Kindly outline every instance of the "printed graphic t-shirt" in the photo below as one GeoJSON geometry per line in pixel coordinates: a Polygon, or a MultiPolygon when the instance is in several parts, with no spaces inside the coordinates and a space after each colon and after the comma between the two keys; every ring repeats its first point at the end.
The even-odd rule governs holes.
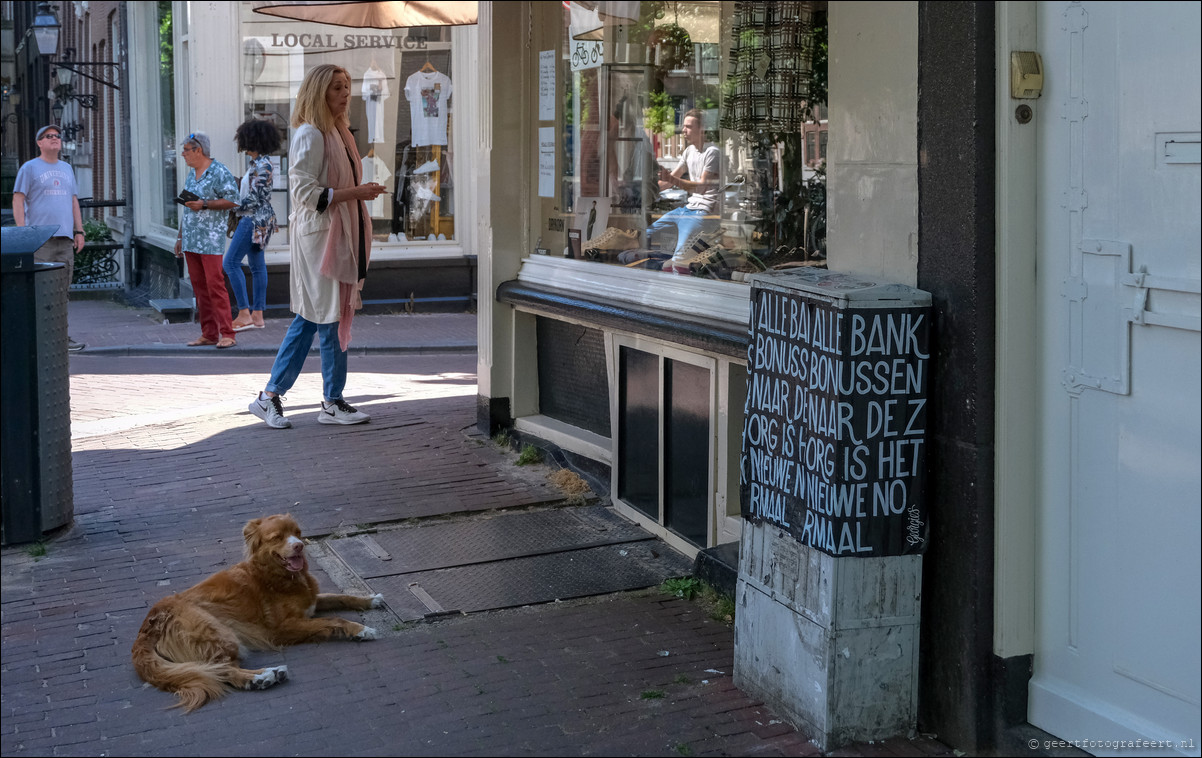
{"type": "Polygon", "coordinates": [[[413,146],[447,145],[447,106],[452,90],[451,79],[440,72],[419,72],[408,77],[404,90],[410,105],[412,132],[412,142],[413,146]]]}
{"type": "Polygon", "coordinates": [[[26,211],[25,222],[27,226],[50,225],[58,226],[58,231],[52,236],[73,238],[74,220],[72,198],[78,194],[75,176],[72,167],[61,160],[50,163],[38,157],[23,164],[18,172],[13,191],[26,194],[26,211]]]}

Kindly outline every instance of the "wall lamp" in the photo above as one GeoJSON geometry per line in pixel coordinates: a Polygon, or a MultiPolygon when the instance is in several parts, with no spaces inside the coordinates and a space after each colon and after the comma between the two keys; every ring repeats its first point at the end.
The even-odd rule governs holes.
{"type": "MultiPolygon", "coordinates": [[[[67,47],[64,52],[61,59],[51,63],[55,68],[53,73],[60,85],[70,86],[72,74],[77,74],[116,90],[120,89],[117,81],[120,71],[120,63],[112,61],[103,61],[91,62],[74,60],[75,48],[67,47]],[[88,73],[97,70],[99,76],[88,73]]],[[[61,25],[50,2],[39,2],[34,21],[18,48],[18,53],[24,46],[27,38],[32,34],[36,42],[40,54],[49,59],[57,55],[61,25]]],[[[96,99],[94,95],[80,95],[76,97],[84,108],[96,108],[96,99]]]]}

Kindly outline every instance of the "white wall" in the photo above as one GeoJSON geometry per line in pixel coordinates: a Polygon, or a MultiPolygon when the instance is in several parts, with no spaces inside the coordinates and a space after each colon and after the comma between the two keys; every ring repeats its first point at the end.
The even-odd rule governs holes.
{"type": "Polygon", "coordinates": [[[549,49],[550,43],[540,45],[530,39],[536,28],[542,38],[555,33],[563,10],[559,4],[540,4],[532,9],[527,3],[481,3],[479,30],[480,117],[477,132],[477,206],[482,212],[478,226],[478,394],[484,398],[509,398],[514,415],[536,399],[532,382],[515,388],[515,365],[532,366],[534,352],[533,317],[516,315],[512,307],[495,301],[496,289],[501,283],[516,278],[523,257],[530,253],[531,183],[529,173],[535,168],[529,142],[534,136],[531,92],[536,87],[536,56],[531,49],[549,49]]]}
{"type": "MultiPolygon", "coordinates": [[[[212,157],[229,167],[237,175],[241,175],[241,164],[233,138],[235,131],[245,118],[242,110],[240,74],[241,53],[238,5],[227,2],[188,2],[187,53],[187,67],[182,69],[186,74],[187,103],[204,107],[190,107],[177,100],[177,130],[181,139],[192,131],[204,131],[211,139],[212,157]]],[[[177,57],[177,68],[183,62],[177,57]]]]}
{"type": "Polygon", "coordinates": [[[830,29],[828,183],[828,261],[831,270],[862,273],[913,286],[917,280],[918,161],[917,128],[918,2],[907,0],[903,2],[830,2],[829,11],[830,29]]]}

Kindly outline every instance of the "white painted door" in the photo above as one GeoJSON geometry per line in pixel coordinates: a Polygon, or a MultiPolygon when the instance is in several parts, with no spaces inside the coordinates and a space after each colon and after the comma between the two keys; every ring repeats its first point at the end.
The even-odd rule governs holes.
{"type": "Polygon", "coordinates": [[[1113,740],[1172,740],[1151,752],[1199,755],[1200,729],[1200,415],[1200,163],[1200,4],[1195,2],[1038,3],[1039,51],[1044,57],[1045,89],[1035,105],[1039,132],[1038,313],[1038,456],[1036,648],[1028,720],[1063,739],[1094,741],[1080,746],[1095,755],[1150,754],[1148,748],[1116,749],[1113,740]]]}

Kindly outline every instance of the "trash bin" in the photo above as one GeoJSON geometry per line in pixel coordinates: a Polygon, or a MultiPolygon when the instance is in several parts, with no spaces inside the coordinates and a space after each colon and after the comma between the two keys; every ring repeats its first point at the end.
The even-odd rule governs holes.
{"type": "Polygon", "coordinates": [[[32,256],[57,230],[52,226],[6,227],[0,231],[0,315],[5,330],[0,345],[0,418],[0,451],[0,545],[37,541],[43,533],[70,523],[73,517],[73,505],[68,358],[66,265],[59,263],[35,263],[32,256]]]}

